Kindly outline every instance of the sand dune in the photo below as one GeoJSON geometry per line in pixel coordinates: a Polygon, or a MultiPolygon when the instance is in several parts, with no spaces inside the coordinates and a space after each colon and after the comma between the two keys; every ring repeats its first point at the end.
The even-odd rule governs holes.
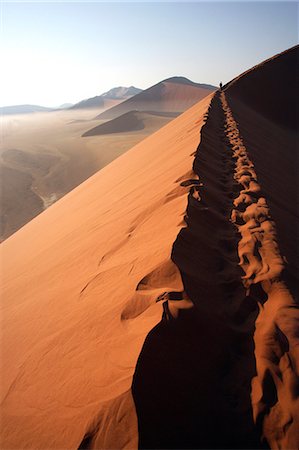
{"type": "Polygon", "coordinates": [[[169,280],[143,295],[149,307],[141,314],[137,314],[136,289],[140,282],[157,267],[168,263],[172,243],[181,227],[188,189],[179,186],[182,175],[189,175],[203,117],[211,99],[207,98],[132,149],[53,205],[1,244],[2,258],[5,262],[2,272],[3,304],[1,329],[5,364],[2,374],[2,448],[77,448],[90,434],[106,448],[133,448],[137,439],[137,422],[130,392],[130,388],[137,359],[146,334],[160,319],[162,311],[161,303],[155,304],[155,297],[171,288],[169,280]],[[135,305],[127,312],[131,299],[135,305]],[[111,408],[118,412],[111,418],[111,408]]]}
{"type": "Polygon", "coordinates": [[[8,115],[25,114],[29,114],[41,112],[49,112],[53,111],[54,108],[50,108],[37,105],[15,105],[11,106],[4,106],[0,107],[0,114],[3,115],[8,115]]]}
{"type": "MultiPolygon", "coordinates": [[[[220,92],[210,95],[90,178],[1,244],[3,294],[1,336],[4,363],[1,384],[2,408],[2,448],[94,449],[175,448],[294,449],[298,447],[298,329],[299,317],[295,294],[295,253],[279,224],[285,219],[298,226],[296,203],[284,203],[285,195],[293,196],[294,185],[285,182],[286,194],[277,189],[277,180],[285,177],[286,166],[269,165],[270,155],[278,151],[277,136],[283,138],[294,131],[266,115],[267,107],[257,103],[256,112],[236,90],[239,80],[248,91],[256,83],[261,90],[271,76],[280,78],[285,71],[285,58],[298,53],[298,49],[293,49],[253,69],[220,92]],[[271,169],[273,178],[266,176],[271,169]]],[[[277,99],[276,108],[286,105],[294,93],[290,84],[277,99]]],[[[290,140],[286,140],[286,164],[292,165],[290,140]]]]}
{"type": "Polygon", "coordinates": [[[82,135],[84,137],[101,135],[119,133],[125,133],[135,131],[143,130],[147,127],[148,129],[152,128],[153,129],[161,127],[163,123],[165,124],[174,118],[178,114],[172,113],[148,112],[130,111],[126,113],[107,122],[101,124],[89,130],[82,135]]]}
{"type": "Polygon", "coordinates": [[[97,96],[87,99],[81,101],[72,106],[70,109],[83,109],[98,108],[102,108],[107,109],[117,105],[125,100],[126,100],[142,91],[141,89],[140,89],[133,86],[129,87],[119,87],[113,88],[107,92],[97,96]]]}
{"type": "Polygon", "coordinates": [[[203,84],[195,83],[183,77],[172,77],[154,85],[122,103],[102,113],[95,118],[103,120],[113,119],[130,111],[134,110],[141,111],[174,112],[178,113],[184,111],[216,89],[212,86],[203,84]]]}

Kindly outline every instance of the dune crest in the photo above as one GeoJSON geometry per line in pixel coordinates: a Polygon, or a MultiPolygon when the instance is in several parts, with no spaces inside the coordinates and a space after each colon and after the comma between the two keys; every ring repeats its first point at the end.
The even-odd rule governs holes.
{"type": "Polygon", "coordinates": [[[226,119],[226,135],[235,160],[235,173],[234,178],[240,190],[239,196],[235,199],[231,218],[240,233],[241,237],[238,246],[238,252],[241,266],[245,274],[242,278],[245,287],[248,293],[258,285],[262,287],[266,297],[258,300],[260,309],[256,322],[256,328],[254,336],[257,374],[252,383],[252,396],[254,419],[262,428],[264,436],[269,443],[271,448],[295,448],[299,441],[299,398],[297,386],[299,374],[295,363],[299,360],[299,339],[296,332],[299,324],[299,311],[295,309],[297,305],[283,280],[283,272],[285,263],[279,249],[275,224],[271,218],[269,208],[259,185],[252,161],[248,158],[248,153],[240,136],[238,128],[223,92],[220,96],[226,119]]]}
{"type": "MultiPolygon", "coordinates": [[[[283,160],[277,139],[286,137],[284,149],[286,157],[294,151],[291,122],[282,128],[278,122],[279,115],[268,109],[265,91],[260,115],[258,100],[256,112],[233,93],[239,92],[237,82],[214,95],[204,119],[200,142],[195,155],[193,170],[196,175],[184,180],[182,184],[191,186],[183,225],[173,245],[171,258],[180,270],[185,292],[195,306],[179,312],[177,321],[168,315],[148,334],[138,360],[133,381],[132,390],[138,416],[139,448],[250,448],[260,449],[297,448],[299,440],[298,389],[298,331],[299,317],[298,304],[293,294],[295,285],[293,275],[297,262],[293,255],[297,253],[285,238],[282,228],[277,234],[275,217],[282,223],[290,218],[290,229],[296,225],[296,203],[280,203],[283,197],[293,197],[295,184],[285,183],[285,191],[279,191],[276,184],[292,162],[291,158],[277,168],[268,163],[272,156],[283,160]],[[273,206],[274,216],[269,215],[268,195],[273,206]],[[246,132],[246,142],[241,137],[239,123],[246,132]],[[259,184],[259,172],[266,183],[259,184]],[[279,249],[282,240],[286,256],[279,249]],[[277,194],[278,200],[271,198],[272,191],[277,194]],[[235,109],[238,115],[238,125],[234,117],[235,109]]],[[[292,69],[297,49],[291,50],[273,58],[249,72],[247,81],[249,90],[253,91],[252,82],[261,90],[271,74],[275,80],[292,69]]],[[[288,103],[288,98],[293,95],[293,82],[282,96],[278,96],[277,108],[288,103]]],[[[246,94],[246,77],[240,77],[246,94]]],[[[273,96],[273,89],[266,89],[269,95],[273,96]]]]}

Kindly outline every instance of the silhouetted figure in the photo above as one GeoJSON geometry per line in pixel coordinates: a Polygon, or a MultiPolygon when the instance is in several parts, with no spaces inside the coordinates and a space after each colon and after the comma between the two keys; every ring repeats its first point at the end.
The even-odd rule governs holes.
{"type": "Polygon", "coordinates": [[[221,92],[222,90],[222,86],[223,86],[221,81],[219,85],[220,87],[221,92]]]}

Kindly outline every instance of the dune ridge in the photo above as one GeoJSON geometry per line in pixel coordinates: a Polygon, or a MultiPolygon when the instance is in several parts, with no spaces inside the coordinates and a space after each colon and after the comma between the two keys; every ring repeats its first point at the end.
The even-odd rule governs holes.
{"type": "MultiPolygon", "coordinates": [[[[273,189],[281,204],[281,198],[293,195],[296,184],[286,183],[285,192],[277,190],[276,181],[283,176],[285,167],[291,167],[291,160],[277,168],[277,176],[266,177],[270,156],[278,153],[277,136],[288,136],[288,132],[282,130],[280,124],[267,119],[274,116],[267,104],[267,95],[262,96],[266,104],[255,113],[246,106],[246,99],[233,95],[238,89],[237,82],[231,94],[229,85],[224,92],[215,94],[205,116],[206,122],[201,131],[201,140],[195,155],[193,170],[198,179],[183,182],[191,187],[183,226],[174,242],[171,256],[181,273],[184,290],[195,306],[191,309],[179,312],[178,320],[167,323],[164,318],[147,336],[137,364],[132,387],[138,418],[139,448],[279,448],[296,449],[299,441],[298,426],[298,343],[299,315],[297,299],[293,296],[294,281],[289,276],[297,265],[291,245],[284,245],[288,258],[280,250],[280,237],[276,231],[275,217],[298,226],[295,218],[296,202],[273,208],[275,215],[271,216],[266,195],[273,189]],[[243,140],[228,101],[235,107],[248,139],[248,150],[243,140]],[[266,189],[260,185],[252,156],[257,160],[266,189]],[[259,133],[254,126],[260,122],[259,133]],[[266,141],[266,150],[260,145],[266,141]]],[[[287,53],[276,56],[262,66],[262,72],[251,76],[242,78],[243,89],[252,90],[252,82],[257,83],[260,90],[272,73],[275,80],[280,77],[280,72],[293,71],[296,50],[292,49],[287,53]]],[[[278,95],[276,108],[288,104],[288,98],[293,95],[291,82],[283,97],[278,95]]],[[[287,139],[287,152],[295,151],[294,141],[287,139]]],[[[271,88],[267,93],[273,95],[271,88]]]]}
{"type": "Polygon", "coordinates": [[[251,380],[255,374],[254,344],[253,340],[254,324],[258,309],[251,297],[244,301],[245,291],[241,278],[242,271],[238,264],[238,234],[229,219],[231,210],[233,177],[232,160],[223,141],[224,115],[218,95],[214,95],[205,118],[205,124],[201,130],[200,144],[195,154],[192,177],[180,181],[187,186],[191,186],[183,225],[173,245],[171,258],[180,270],[184,290],[195,306],[179,311],[178,319],[169,323],[163,319],[147,336],[137,364],[132,387],[138,418],[139,448],[268,448],[261,441],[259,431],[254,424],[251,401],[251,380]]]}
{"type": "Polygon", "coordinates": [[[271,448],[295,448],[299,441],[299,398],[297,386],[299,373],[297,364],[299,360],[299,338],[297,333],[299,325],[299,314],[298,305],[284,282],[283,273],[285,262],[280,252],[275,224],[270,214],[269,208],[259,185],[253,163],[249,158],[246,148],[240,136],[238,128],[223,92],[221,99],[226,118],[226,134],[236,162],[234,179],[240,188],[240,194],[234,201],[231,219],[236,225],[241,236],[238,246],[240,265],[245,273],[242,277],[244,286],[248,292],[257,285],[261,286],[266,297],[259,300],[259,314],[256,320],[256,328],[254,337],[257,366],[257,374],[252,383],[252,397],[254,417],[255,422],[262,426],[263,433],[271,448]]]}

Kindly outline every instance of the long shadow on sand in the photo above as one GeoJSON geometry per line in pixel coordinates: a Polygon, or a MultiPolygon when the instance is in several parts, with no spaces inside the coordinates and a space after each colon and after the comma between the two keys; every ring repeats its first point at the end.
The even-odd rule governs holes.
{"type": "Polygon", "coordinates": [[[233,162],[230,149],[224,137],[224,118],[218,95],[212,101],[206,123],[201,131],[202,137],[194,162],[193,169],[202,183],[196,196],[193,187],[190,191],[185,219],[187,227],[182,228],[173,246],[172,259],[180,270],[186,293],[196,306],[190,310],[182,310],[177,320],[162,321],[148,334],[139,358],[133,380],[132,389],[138,418],[139,436],[139,449],[253,449],[269,448],[261,442],[260,430],[253,422],[251,398],[251,382],[256,373],[253,336],[258,309],[257,300],[261,300],[261,291],[246,293],[241,280],[242,272],[238,264],[239,260],[237,250],[239,236],[230,220],[233,197],[237,195],[233,177],[233,162]]]}
{"type": "MultiPolygon", "coordinates": [[[[242,404],[239,404],[239,380],[235,378],[236,386],[230,374],[236,353],[253,346],[252,337],[247,337],[241,342],[233,342],[234,338],[223,323],[211,320],[207,316],[203,316],[196,310],[182,311],[178,320],[169,322],[162,321],[148,334],[138,361],[133,381],[132,390],[138,416],[139,434],[139,449],[167,449],[232,448],[236,449],[265,448],[259,442],[259,436],[252,419],[250,396],[250,381],[255,372],[255,362],[253,357],[246,361],[246,379],[242,378],[243,383],[242,404]]],[[[235,370],[234,377],[239,376],[235,370]]]]}

